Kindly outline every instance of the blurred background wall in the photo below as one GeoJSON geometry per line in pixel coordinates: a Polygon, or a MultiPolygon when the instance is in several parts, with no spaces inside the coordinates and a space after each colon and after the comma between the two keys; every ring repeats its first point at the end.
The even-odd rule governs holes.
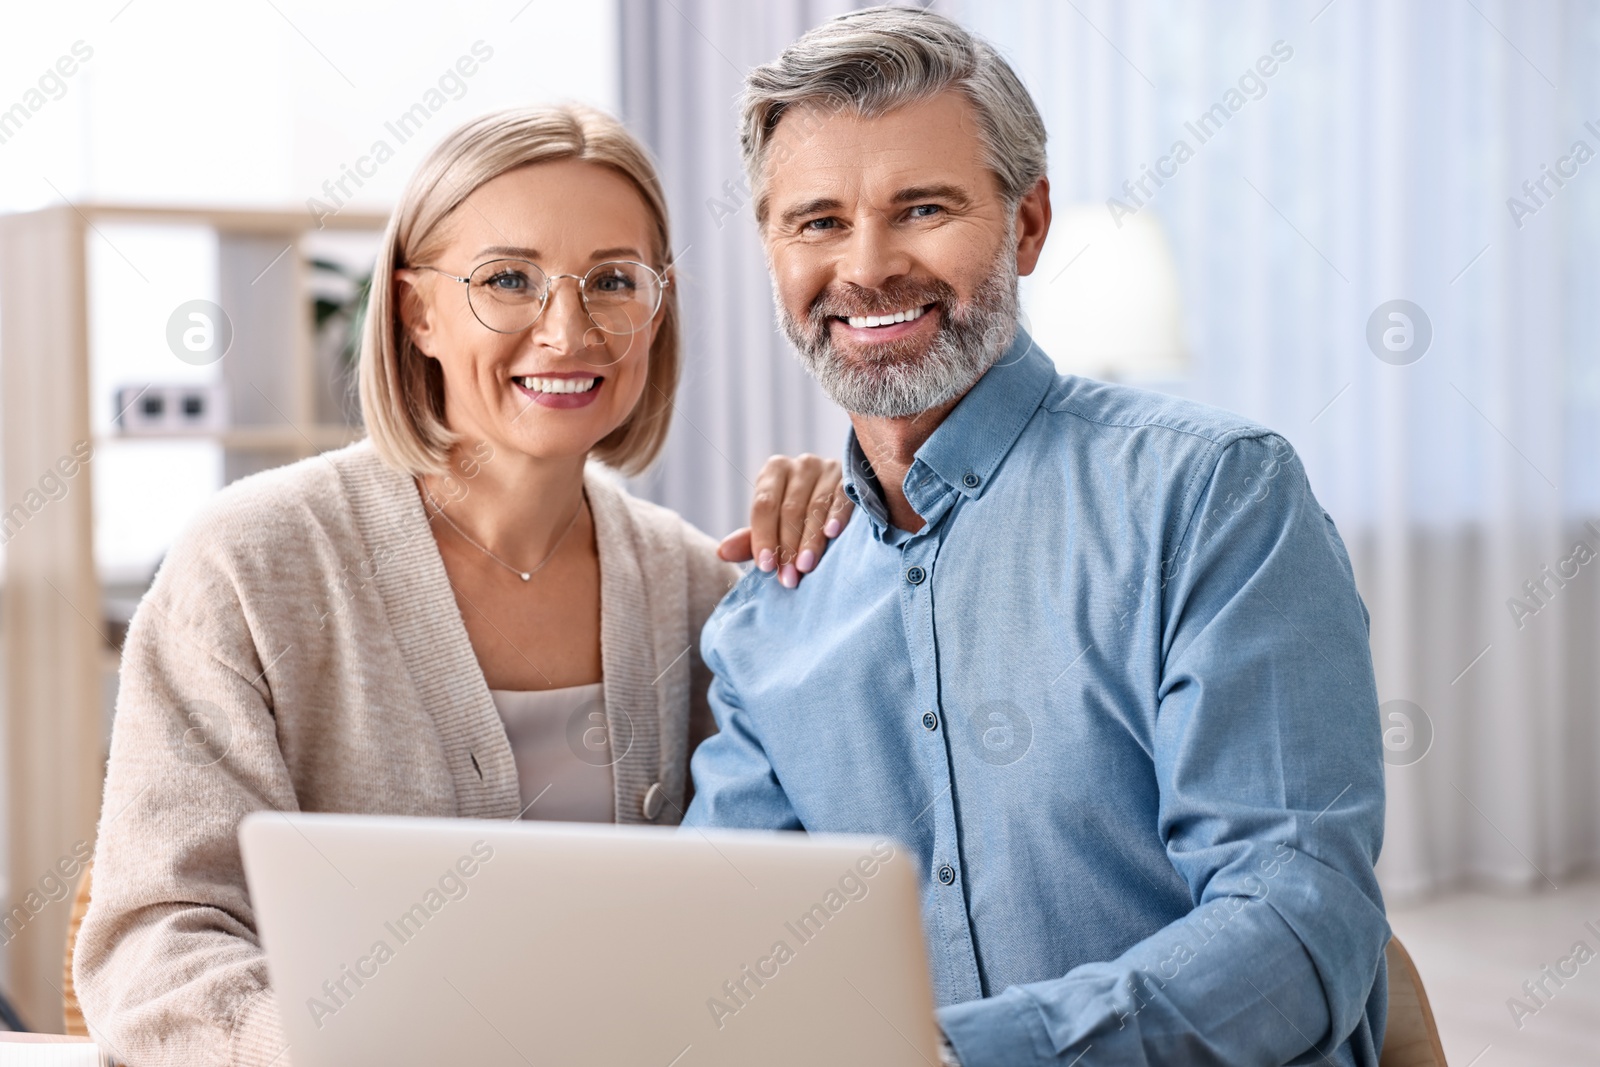
{"type": "MultiPolygon", "coordinates": [[[[1557,0],[1267,1],[939,0],[933,6],[983,33],[1016,65],[1048,123],[1056,228],[1039,271],[1024,283],[1027,325],[1065,368],[1092,368],[1244,413],[1292,441],[1351,550],[1371,622],[1389,766],[1390,813],[1381,876],[1401,928],[1433,940],[1418,961],[1445,983],[1451,1057],[1529,1063],[1600,1043],[1600,978],[1589,977],[1526,1027],[1509,1027],[1506,998],[1600,919],[1600,714],[1600,375],[1595,308],[1600,202],[1600,5],[1557,0]]],[[[664,461],[634,485],[717,535],[740,523],[759,463],[774,451],[838,454],[846,424],[798,367],[772,323],[770,291],[736,148],[737,91],[744,72],[853,0],[622,0],[568,5],[514,0],[454,9],[418,4],[112,2],[18,13],[0,45],[0,109],[12,105],[80,41],[93,55],[0,143],[0,212],[86,201],[309,209],[378,138],[478,42],[493,52],[473,75],[445,86],[442,106],[339,209],[385,212],[420,156],[450,127],[491,107],[571,97],[619,112],[657,153],[671,200],[688,339],[685,381],[664,461]]],[[[225,449],[207,440],[118,443],[112,422],[118,385],[152,380],[219,381],[222,369],[178,364],[161,338],[169,313],[186,299],[217,299],[218,241],[208,231],[117,225],[89,235],[91,428],[103,444],[94,458],[94,557],[109,595],[135,599],[173,533],[231,473],[225,449]]]]}

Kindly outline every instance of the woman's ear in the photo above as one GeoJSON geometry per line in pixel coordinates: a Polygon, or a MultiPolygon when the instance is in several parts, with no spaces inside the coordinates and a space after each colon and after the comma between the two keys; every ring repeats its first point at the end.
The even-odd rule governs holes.
{"type": "Polygon", "coordinates": [[[430,349],[435,330],[432,307],[421,291],[418,272],[408,269],[395,270],[394,279],[396,303],[402,326],[415,348],[429,358],[437,358],[430,349]]]}

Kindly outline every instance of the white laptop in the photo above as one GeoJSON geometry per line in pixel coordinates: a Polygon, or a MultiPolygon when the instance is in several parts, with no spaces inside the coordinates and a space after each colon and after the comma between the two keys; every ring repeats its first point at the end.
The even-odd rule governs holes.
{"type": "Polygon", "coordinates": [[[249,888],[294,1067],[345,1067],[353,1063],[677,1067],[848,1064],[923,1067],[939,1058],[912,856],[899,843],[865,837],[257,812],[243,820],[240,836],[249,888]]]}

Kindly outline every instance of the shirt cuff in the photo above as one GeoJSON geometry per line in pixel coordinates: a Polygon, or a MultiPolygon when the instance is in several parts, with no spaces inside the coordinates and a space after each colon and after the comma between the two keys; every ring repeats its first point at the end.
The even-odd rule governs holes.
{"type": "Polygon", "coordinates": [[[1054,1063],[1058,1058],[1049,1037],[1042,1014],[1034,1000],[1019,988],[1013,987],[997,996],[950,1005],[936,1011],[937,1020],[963,1067],[1022,1067],[1026,1065],[1054,1063]]]}

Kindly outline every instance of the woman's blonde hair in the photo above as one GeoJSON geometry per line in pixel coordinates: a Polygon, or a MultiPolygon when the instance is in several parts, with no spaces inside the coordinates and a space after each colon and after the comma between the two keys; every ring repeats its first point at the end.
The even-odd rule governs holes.
{"type": "MultiPolygon", "coordinates": [[[[664,269],[671,248],[666,200],[656,171],[644,147],[613,117],[585,106],[520,107],[486,114],[458,128],[437,145],[412,176],[387,227],[373,275],[358,364],[359,396],[367,432],[381,457],[392,467],[414,475],[444,473],[457,436],[444,422],[444,381],[441,366],[416,348],[400,318],[394,276],[397,269],[429,261],[447,239],[445,220],[476,188],[506,172],[534,163],[575,159],[611,167],[635,184],[656,225],[656,269],[664,269]]],[[[644,393],[628,418],[595,446],[590,454],[629,475],[649,467],[665,442],[680,372],[680,330],[674,286],[666,287],[659,326],[649,354],[644,393]]]]}

